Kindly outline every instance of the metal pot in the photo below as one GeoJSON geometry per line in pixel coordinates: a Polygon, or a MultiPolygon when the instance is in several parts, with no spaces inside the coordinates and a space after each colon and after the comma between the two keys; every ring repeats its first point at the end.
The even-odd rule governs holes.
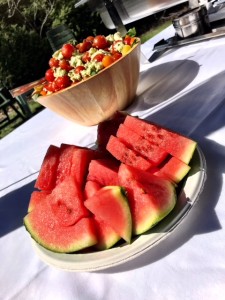
{"type": "Polygon", "coordinates": [[[175,19],[173,21],[173,25],[175,29],[178,36],[182,38],[184,38],[196,35],[200,35],[211,32],[209,20],[206,7],[204,6],[200,6],[200,7],[189,10],[187,12],[183,13],[175,19]]]}

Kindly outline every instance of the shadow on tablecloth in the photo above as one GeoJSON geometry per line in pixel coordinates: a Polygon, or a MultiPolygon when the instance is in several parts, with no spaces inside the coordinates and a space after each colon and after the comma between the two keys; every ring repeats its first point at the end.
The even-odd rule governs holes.
{"type": "Polygon", "coordinates": [[[0,199],[0,237],[1,237],[22,226],[23,224],[23,219],[27,213],[28,203],[29,205],[30,196],[33,191],[34,187],[34,181],[26,185],[7,194],[0,199]]]}
{"type": "Polygon", "coordinates": [[[225,126],[225,91],[224,87],[225,77],[225,72],[222,72],[199,85],[175,101],[157,111],[151,111],[151,109],[145,113],[145,118],[187,135],[196,140],[201,148],[206,159],[207,169],[207,179],[204,186],[204,189],[198,201],[188,216],[174,231],[170,236],[148,251],[135,259],[116,267],[103,271],[99,273],[110,273],[123,272],[145,266],[153,263],[167,256],[186,243],[196,235],[209,233],[221,229],[221,225],[217,216],[215,209],[220,196],[223,183],[223,175],[225,172],[225,148],[223,145],[224,139],[216,142],[207,137],[225,126]]]}
{"type": "MultiPolygon", "coordinates": [[[[130,261],[112,268],[100,271],[95,273],[102,273],[106,274],[124,272],[144,267],[162,259],[166,257],[184,245],[196,235],[203,234],[207,234],[221,229],[221,226],[215,210],[220,194],[223,181],[222,179],[222,175],[225,171],[224,147],[209,140],[202,141],[201,144],[206,148],[205,155],[207,163],[207,179],[205,183],[204,189],[198,201],[187,216],[168,237],[160,242],[160,243],[139,256],[130,261]],[[218,160],[216,162],[214,156],[216,156],[218,160]]],[[[178,260],[183,258],[177,257],[178,260]]]]}
{"type": "Polygon", "coordinates": [[[150,68],[144,72],[140,74],[139,82],[137,90],[137,96],[135,101],[132,106],[128,108],[129,112],[148,109],[157,105],[169,99],[177,94],[183,90],[195,79],[199,72],[200,66],[197,62],[189,59],[184,60],[178,60],[161,64],[150,68]]]}

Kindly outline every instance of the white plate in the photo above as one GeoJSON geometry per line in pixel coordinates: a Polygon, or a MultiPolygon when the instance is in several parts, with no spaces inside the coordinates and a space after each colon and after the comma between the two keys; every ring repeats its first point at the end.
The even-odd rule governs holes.
{"type": "Polygon", "coordinates": [[[186,180],[185,181],[178,198],[177,204],[171,213],[157,225],[149,231],[133,240],[131,244],[125,244],[108,250],[90,253],[80,254],[62,254],[49,251],[33,241],[33,245],[41,260],[50,265],[68,271],[93,271],[105,269],[124,263],[142,254],[159,243],[175,230],[175,229],[188,214],[198,199],[203,188],[206,177],[206,164],[204,156],[202,152],[198,147],[194,154],[191,163],[191,169],[186,180]]]}

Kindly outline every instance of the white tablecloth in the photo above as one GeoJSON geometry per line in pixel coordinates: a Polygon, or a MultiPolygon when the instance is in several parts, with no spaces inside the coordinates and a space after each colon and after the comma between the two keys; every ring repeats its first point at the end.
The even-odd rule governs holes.
{"type": "MultiPolygon", "coordinates": [[[[172,234],[155,247],[137,258],[126,263],[110,269],[90,273],[86,272],[72,273],[56,269],[43,263],[33,250],[29,236],[22,224],[22,220],[26,213],[29,198],[44,155],[49,144],[73,143],[78,145],[89,146],[93,145],[96,139],[96,127],[83,127],[65,120],[46,109],[38,114],[0,141],[0,299],[43,300],[93,300],[97,299],[112,300],[118,299],[141,300],[173,300],[200,300],[225,299],[225,174],[225,38],[219,38],[170,50],[151,64],[142,64],[136,102],[126,110],[131,113],[169,127],[187,135],[197,140],[205,156],[207,164],[207,180],[199,200],[188,216],[172,234]]],[[[170,27],[142,46],[142,51],[146,57],[151,57],[153,45],[159,40],[174,35],[173,28],[170,27]]]]}

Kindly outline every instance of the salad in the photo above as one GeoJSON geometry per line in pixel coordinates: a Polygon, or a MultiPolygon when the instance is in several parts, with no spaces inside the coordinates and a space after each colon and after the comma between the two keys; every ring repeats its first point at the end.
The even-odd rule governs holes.
{"type": "Polygon", "coordinates": [[[49,68],[45,73],[45,81],[41,84],[35,87],[34,86],[33,98],[35,99],[40,96],[45,96],[61,90],[70,86],[78,83],[96,74],[103,69],[106,68],[126,54],[131,50],[133,46],[139,42],[139,39],[137,38],[135,29],[130,29],[124,37],[118,32],[107,36],[101,35],[93,36],[89,36],[80,43],[71,42],[63,45],[62,48],[53,53],[53,54],[49,61],[49,68]]]}

